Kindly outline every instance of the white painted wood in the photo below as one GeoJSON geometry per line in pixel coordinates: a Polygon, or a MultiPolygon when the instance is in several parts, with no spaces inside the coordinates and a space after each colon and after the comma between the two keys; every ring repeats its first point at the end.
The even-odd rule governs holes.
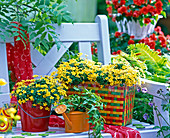
{"type": "Polygon", "coordinates": [[[83,53],[82,58],[86,58],[92,60],[91,47],[91,43],[89,42],[79,42],[79,52],[82,53],[83,53]],[[88,57],[85,56],[86,54],[87,56],[88,57]]]}
{"type": "Polygon", "coordinates": [[[66,51],[69,48],[68,44],[70,43],[67,42],[79,42],[79,52],[88,55],[88,59],[92,59],[91,50],[91,43],[89,42],[95,41],[99,42],[98,43],[97,49],[98,48],[98,60],[104,64],[108,64],[111,62],[110,49],[108,26],[108,23],[107,18],[105,15],[101,15],[96,17],[96,23],[78,23],[72,24],[68,23],[64,23],[60,26],[55,25],[56,29],[56,32],[59,33],[59,37],[60,41],[62,41],[66,47],[61,47],[59,51],[57,53],[57,47],[55,46],[44,56],[40,55],[40,53],[35,49],[31,48],[32,61],[35,66],[36,66],[34,70],[33,69],[34,74],[41,75],[46,75],[53,71],[56,68],[52,68],[58,61],[66,51]]]}
{"type": "Polygon", "coordinates": [[[107,64],[111,63],[110,45],[109,35],[108,22],[107,17],[104,15],[100,15],[100,16],[98,15],[95,20],[96,24],[97,22],[99,26],[100,42],[99,40],[97,47],[98,51],[98,61],[103,63],[104,65],[107,64]]]}
{"type": "MultiPolygon", "coordinates": [[[[157,91],[161,89],[163,90],[163,94],[169,93],[168,92],[166,88],[169,85],[167,84],[161,83],[148,80],[142,79],[141,79],[144,83],[142,87],[146,87],[148,91],[148,93],[149,93],[156,96],[161,97],[159,98],[154,97],[153,101],[157,107],[158,109],[161,113],[167,122],[169,123],[169,113],[170,112],[166,111],[163,110],[161,105],[163,104],[167,104],[168,102],[162,99],[159,99],[164,97],[158,95],[157,92],[157,91]]],[[[154,110],[154,124],[157,126],[159,126],[158,117],[157,119],[156,113],[154,110]]],[[[165,126],[166,125],[167,125],[164,120],[160,117],[159,118],[159,119],[161,123],[161,125],[165,126]]]]}
{"type": "Polygon", "coordinates": [[[42,60],[38,63],[36,67],[33,71],[34,74],[39,75],[45,75],[49,74],[49,70],[50,72],[51,70],[58,61],[62,56],[68,49],[71,45],[72,43],[70,42],[68,43],[64,43],[62,47],[58,50],[55,44],[54,46],[53,46],[48,53],[44,56],[43,56],[42,60]]]}
{"type": "Polygon", "coordinates": [[[32,63],[36,66],[43,60],[44,56],[36,49],[34,47],[32,44],[30,44],[31,56],[32,63]]]}
{"type": "MultiPolygon", "coordinates": [[[[155,125],[151,125],[148,123],[141,122],[137,120],[133,119],[132,120],[132,124],[126,126],[136,130],[140,132],[141,136],[141,138],[156,138],[157,136],[157,131],[158,133],[159,129],[153,129],[155,125]],[[142,125],[146,127],[142,129],[137,129],[134,125],[133,127],[133,124],[142,124],[142,125]]],[[[159,136],[158,138],[160,138],[159,136]]]]}
{"type": "MultiPolygon", "coordinates": [[[[98,23],[73,23],[75,24],[69,23],[62,23],[59,27],[56,23],[56,25],[52,25],[56,28],[56,34],[58,34],[58,39],[63,42],[64,41],[70,42],[85,41],[100,41],[99,28],[98,23]]],[[[13,42],[14,42],[13,38],[6,38],[6,42],[12,43],[13,42]]],[[[4,43],[5,42],[1,39],[0,38],[0,43],[4,43]]],[[[35,39],[33,39],[29,42],[35,42],[36,37],[35,39]]]]}
{"type": "Polygon", "coordinates": [[[8,103],[9,105],[10,101],[10,98],[9,93],[1,93],[0,96],[0,108],[3,107],[4,104],[8,103]]]}
{"type": "Polygon", "coordinates": [[[6,85],[1,87],[1,92],[9,93],[9,86],[8,71],[7,59],[6,48],[6,44],[4,43],[0,43],[0,78],[2,78],[6,80],[7,84],[6,85]]]}

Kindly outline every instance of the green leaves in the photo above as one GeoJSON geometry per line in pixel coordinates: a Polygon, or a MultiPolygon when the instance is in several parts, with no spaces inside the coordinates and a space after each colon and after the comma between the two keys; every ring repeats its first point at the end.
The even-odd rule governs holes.
{"type": "Polygon", "coordinates": [[[101,102],[101,98],[91,91],[88,91],[87,89],[80,89],[75,87],[71,90],[75,90],[79,92],[79,94],[80,95],[74,94],[75,95],[70,95],[67,97],[61,100],[61,104],[63,104],[67,106],[67,112],[72,111],[79,111],[88,112],[89,118],[89,123],[92,123],[93,126],[94,124],[93,131],[91,134],[92,135],[95,137],[101,137],[101,130],[105,129],[103,128],[104,124],[104,120],[101,115],[100,116],[99,109],[101,109],[103,107],[103,103],[101,102]]]}
{"type": "Polygon", "coordinates": [[[147,46],[148,45],[142,44],[141,43],[139,44],[130,45],[128,48],[128,49],[135,54],[140,54],[137,56],[139,60],[145,62],[145,63],[147,67],[147,72],[148,70],[151,74],[152,72],[152,76],[147,76],[148,79],[151,79],[157,81],[161,81],[162,83],[162,81],[166,82],[168,80],[164,77],[169,74],[170,74],[169,69],[170,71],[170,67],[168,66],[170,63],[166,57],[160,56],[159,57],[158,52],[154,51],[147,46]]]}
{"type": "Polygon", "coordinates": [[[24,1],[11,0],[13,1],[8,1],[0,2],[0,16],[3,18],[0,18],[0,28],[2,31],[0,34],[1,39],[5,41],[6,36],[7,37],[12,37],[17,36],[17,41],[22,40],[25,43],[23,40],[27,40],[26,31],[30,36],[29,40],[35,39],[36,41],[34,44],[35,47],[39,47],[43,49],[43,47],[50,47],[50,43],[49,45],[48,42],[55,42],[56,44],[57,45],[61,45],[56,38],[57,38],[57,34],[53,31],[51,30],[55,30],[55,27],[52,25],[57,23],[59,25],[63,22],[71,22],[72,20],[70,14],[66,9],[67,6],[61,2],[60,4],[57,0],[57,2],[53,3],[49,0],[41,0],[36,2],[33,0],[28,1],[22,0],[24,1]]]}

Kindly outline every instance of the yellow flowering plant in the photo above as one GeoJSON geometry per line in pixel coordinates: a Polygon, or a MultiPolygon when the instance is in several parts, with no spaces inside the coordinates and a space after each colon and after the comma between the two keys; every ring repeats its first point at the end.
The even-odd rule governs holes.
{"type": "Polygon", "coordinates": [[[139,72],[125,62],[120,61],[116,60],[116,61],[109,65],[102,65],[102,63],[97,63],[93,61],[87,59],[83,59],[79,57],[83,54],[79,53],[77,58],[73,59],[71,59],[67,62],[65,62],[61,63],[59,67],[57,69],[56,77],[58,80],[58,82],[62,83],[65,87],[67,90],[67,86],[70,85],[77,85],[88,81],[89,82],[95,82],[99,83],[102,88],[105,85],[111,85],[109,86],[125,84],[127,86],[133,86],[133,85],[138,83],[139,81],[139,72]]]}
{"type": "MultiPolygon", "coordinates": [[[[50,110],[49,108],[52,104],[56,106],[62,97],[62,96],[66,96],[66,91],[65,91],[63,86],[62,85],[57,83],[57,79],[51,76],[47,76],[43,77],[41,75],[41,77],[37,79],[23,80],[22,81],[17,83],[16,86],[17,86],[10,94],[16,96],[19,104],[26,103],[27,101],[31,101],[33,107],[36,107],[36,105],[40,105],[40,109],[46,108],[44,109],[46,110],[50,110]]],[[[35,78],[40,77],[37,75],[32,76],[35,78]]]]}

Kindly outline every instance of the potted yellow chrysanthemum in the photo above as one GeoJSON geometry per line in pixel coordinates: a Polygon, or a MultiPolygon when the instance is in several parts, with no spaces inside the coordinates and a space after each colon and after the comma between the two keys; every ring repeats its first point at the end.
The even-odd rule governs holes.
{"type": "Polygon", "coordinates": [[[76,93],[73,88],[75,85],[79,87],[84,87],[87,89],[92,89],[92,91],[98,94],[103,98],[103,102],[107,105],[105,109],[101,111],[100,111],[106,121],[107,124],[120,125],[125,125],[131,123],[132,118],[133,104],[135,93],[135,86],[139,81],[139,72],[133,68],[128,64],[125,62],[120,61],[116,60],[113,64],[107,65],[103,65],[90,60],[80,58],[81,54],[79,53],[77,58],[75,59],[71,59],[67,62],[63,62],[57,69],[56,77],[58,80],[58,82],[62,83],[65,88],[68,89],[67,94],[74,94],[76,93]]]}
{"type": "MultiPolygon", "coordinates": [[[[59,102],[62,96],[66,95],[66,91],[63,89],[62,85],[58,84],[56,79],[55,79],[51,76],[46,76],[44,77],[40,77],[39,79],[23,80],[22,81],[17,83],[17,87],[11,92],[11,94],[16,96],[17,97],[19,108],[20,106],[22,129],[23,131],[34,132],[48,131],[48,125],[51,107],[52,104],[55,105],[59,102]]],[[[38,75],[34,75],[34,77],[38,77],[38,75]]]]}

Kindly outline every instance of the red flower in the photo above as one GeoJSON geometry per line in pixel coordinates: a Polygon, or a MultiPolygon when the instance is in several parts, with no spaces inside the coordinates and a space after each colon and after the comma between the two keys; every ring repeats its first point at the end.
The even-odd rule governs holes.
{"type": "Polygon", "coordinates": [[[146,15],[148,12],[148,8],[146,7],[142,7],[142,9],[140,10],[142,14],[146,15]]]}
{"type": "Polygon", "coordinates": [[[117,5],[118,4],[118,0],[112,0],[113,5],[117,5]]]}
{"type": "Polygon", "coordinates": [[[122,14],[127,12],[127,10],[126,6],[121,6],[123,7],[118,8],[118,13],[121,13],[122,14]]]}
{"type": "Polygon", "coordinates": [[[116,17],[112,17],[112,21],[115,22],[116,22],[116,17]]]}
{"type": "Polygon", "coordinates": [[[145,43],[147,46],[149,43],[149,38],[145,37],[147,38],[145,38],[142,40],[144,44],[145,43]]]}
{"type": "Polygon", "coordinates": [[[146,0],[133,0],[134,4],[140,6],[141,6],[141,5],[146,3],[146,0]]]}
{"type": "Polygon", "coordinates": [[[157,55],[161,55],[161,50],[159,49],[155,50],[160,54],[157,55]]]}
{"type": "Polygon", "coordinates": [[[115,31],[115,37],[118,38],[119,38],[119,35],[120,37],[122,33],[117,31],[116,33],[115,31]]]}
{"type": "Polygon", "coordinates": [[[92,46],[91,48],[91,50],[92,56],[94,54],[94,50],[92,46]]]}
{"type": "Polygon", "coordinates": [[[136,43],[133,41],[135,40],[129,40],[128,43],[128,45],[136,43]]]}
{"type": "Polygon", "coordinates": [[[135,36],[133,35],[129,37],[132,39],[134,39],[135,36]]]}
{"type": "Polygon", "coordinates": [[[120,5],[125,5],[126,1],[125,0],[121,0],[120,3],[120,5]]]}
{"type": "Polygon", "coordinates": [[[167,35],[166,37],[169,41],[170,39],[170,35],[167,35]]]}
{"type": "Polygon", "coordinates": [[[145,18],[144,21],[145,24],[149,24],[151,22],[150,18],[145,18]]]}
{"type": "Polygon", "coordinates": [[[108,12],[109,17],[110,17],[114,16],[112,14],[112,6],[110,6],[106,9],[108,12]]]}
{"type": "Polygon", "coordinates": [[[108,5],[112,3],[108,0],[106,0],[106,4],[108,5]]]}
{"type": "Polygon", "coordinates": [[[133,11],[131,10],[130,12],[126,12],[126,16],[128,17],[129,15],[129,17],[133,15],[133,11]]]}
{"type": "Polygon", "coordinates": [[[140,11],[134,11],[133,13],[133,17],[134,17],[138,18],[140,15],[141,14],[140,11]]]}
{"type": "Polygon", "coordinates": [[[152,13],[153,11],[154,13],[154,9],[155,10],[153,6],[149,5],[147,5],[147,8],[148,12],[152,13]]]}
{"type": "Polygon", "coordinates": [[[151,41],[147,44],[150,46],[150,49],[154,49],[155,51],[155,41],[151,41]]]}
{"type": "Polygon", "coordinates": [[[159,1],[155,3],[156,10],[157,9],[161,9],[163,5],[161,1],[159,1]]]}
{"type": "Polygon", "coordinates": [[[97,53],[97,48],[95,48],[95,53],[97,53]]]}
{"type": "Polygon", "coordinates": [[[117,54],[121,55],[119,54],[123,51],[119,50],[118,49],[117,54]]]}
{"type": "Polygon", "coordinates": [[[167,45],[165,43],[161,43],[162,47],[166,48],[167,45]]]}
{"type": "Polygon", "coordinates": [[[118,53],[116,52],[112,52],[112,55],[116,55],[118,53]]]}
{"type": "Polygon", "coordinates": [[[162,47],[165,43],[166,45],[166,40],[165,36],[161,35],[159,35],[158,38],[161,43],[162,47]]]}
{"type": "Polygon", "coordinates": [[[153,33],[154,34],[150,35],[150,39],[154,41],[158,40],[157,39],[155,34],[153,33]]]}
{"type": "Polygon", "coordinates": [[[162,13],[160,12],[164,9],[161,8],[160,9],[156,9],[155,11],[157,15],[158,13],[158,15],[162,13]]]}
{"type": "Polygon", "coordinates": [[[161,31],[161,27],[159,26],[158,26],[153,30],[159,33],[161,31]]]}
{"type": "Polygon", "coordinates": [[[91,44],[92,48],[95,44],[93,43],[91,44]]]}

